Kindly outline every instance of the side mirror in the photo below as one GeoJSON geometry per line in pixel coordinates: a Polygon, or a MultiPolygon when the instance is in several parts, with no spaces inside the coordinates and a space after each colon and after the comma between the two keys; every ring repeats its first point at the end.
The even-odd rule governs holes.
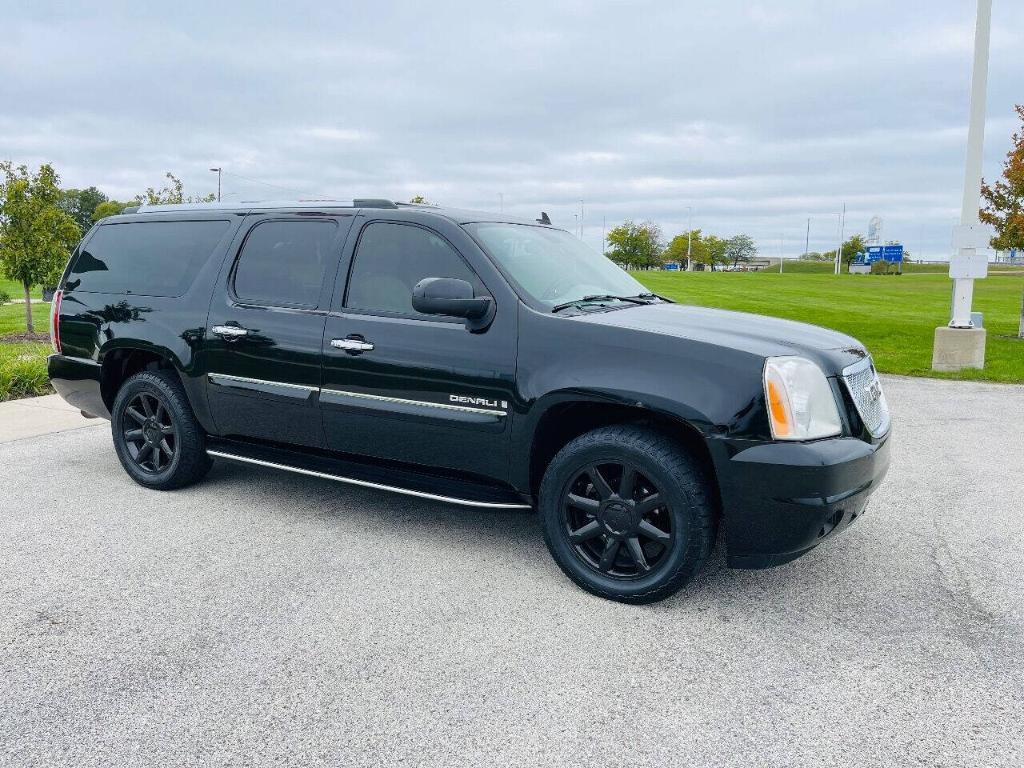
{"type": "Polygon", "coordinates": [[[467,281],[455,278],[430,277],[419,281],[414,287],[412,293],[412,306],[419,313],[466,318],[468,330],[477,331],[485,329],[493,318],[494,310],[494,301],[489,297],[475,297],[472,285],[467,281]]]}

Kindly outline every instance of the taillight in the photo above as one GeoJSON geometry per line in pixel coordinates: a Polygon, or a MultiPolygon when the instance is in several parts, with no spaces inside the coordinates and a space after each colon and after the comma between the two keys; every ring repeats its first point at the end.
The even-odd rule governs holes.
{"type": "Polygon", "coordinates": [[[53,350],[55,354],[61,354],[60,330],[59,321],[63,290],[57,290],[54,295],[51,304],[50,329],[50,337],[53,350]]]}

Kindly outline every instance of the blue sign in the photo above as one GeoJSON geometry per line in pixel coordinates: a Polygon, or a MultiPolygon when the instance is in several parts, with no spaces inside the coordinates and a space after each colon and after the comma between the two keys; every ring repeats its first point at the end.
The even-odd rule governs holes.
{"type": "Polygon", "coordinates": [[[665,264],[664,269],[670,271],[676,271],[680,270],[680,265],[675,262],[670,262],[665,264]]]}
{"type": "Polygon", "coordinates": [[[867,247],[863,263],[872,264],[878,261],[883,261],[893,263],[902,263],[904,256],[904,247],[900,244],[895,245],[873,246],[867,247]]]}

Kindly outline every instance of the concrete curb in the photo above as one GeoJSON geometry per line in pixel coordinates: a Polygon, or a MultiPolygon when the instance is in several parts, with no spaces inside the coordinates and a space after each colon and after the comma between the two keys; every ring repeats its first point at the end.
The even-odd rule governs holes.
{"type": "Polygon", "coordinates": [[[57,395],[49,395],[37,397],[0,402],[0,443],[5,443],[26,438],[104,424],[105,420],[89,419],[82,416],[80,412],[57,395]]]}

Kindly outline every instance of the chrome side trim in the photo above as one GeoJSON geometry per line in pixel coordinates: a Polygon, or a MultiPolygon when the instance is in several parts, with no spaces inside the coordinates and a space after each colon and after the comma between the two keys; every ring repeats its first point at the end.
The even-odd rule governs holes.
{"type": "Polygon", "coordinates": [[[453,411],[504,417],[508,415],[506,410],[489,409],[458,405],[385,396],[356,392],[328,389],[321,389],[322,394],[363,399],[402,405],[421,406],[453,411]]]}
{"type": "Polygon", "coordinates": [[[483,508],[500,509],[531,509],[530,505],[521,503],[479,502],[423,492],[326,473],[300,468],[278,463],[252,458],[215,450],[207,449],[207,454],[211,456],[271,468],[378,490],[387,491],[446,503],[483,508]]]}
{"type": "Polygon", "coordinates": [[[264,380],[219,373],[208,373],[208,378],[215,383],[220,379],[230,382],[288,388],[312,392],[320,391],[318,387],[283,382],[264,380]]]}

